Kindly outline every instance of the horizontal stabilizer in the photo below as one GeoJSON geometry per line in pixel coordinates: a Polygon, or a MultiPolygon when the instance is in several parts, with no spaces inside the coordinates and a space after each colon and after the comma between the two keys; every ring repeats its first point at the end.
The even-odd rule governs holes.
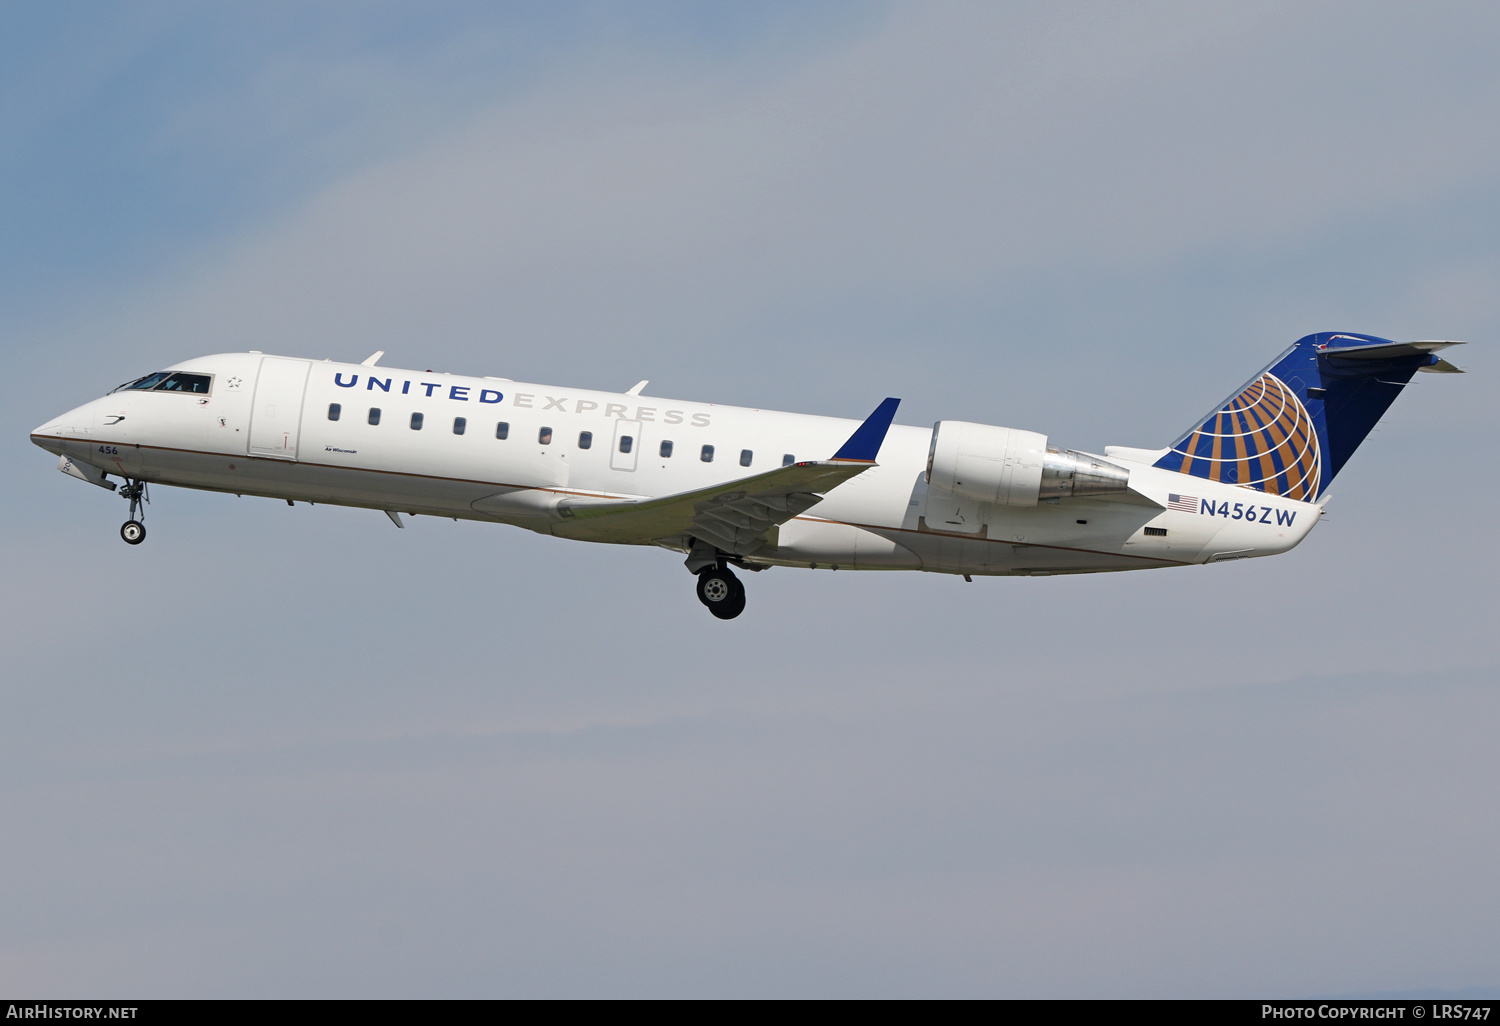
{"type": "Polygon", "coordinates": [[[632,501],[563,500],[556,510],[562,521],[552,527],[555,536],[602,542],[647,544],[685,536],[700,539],[727,553],[748,554],[766,543],[770,529],[793,518],[820,502],[823,494],[870,468],[872,464],[808,461],[707,488],[656,499],[632,501]]]}
{"type": "Polygon", "coordinates": [[[1441,349],[1466,343],[1459,341],[1428,340],[1411,342],[1388,342],[1351,346],[1335,346],[1328,344],[1319,347],[1319,352],[1328,358],[1345,359],[1383,360],[1426,355],[1441,349]]]}

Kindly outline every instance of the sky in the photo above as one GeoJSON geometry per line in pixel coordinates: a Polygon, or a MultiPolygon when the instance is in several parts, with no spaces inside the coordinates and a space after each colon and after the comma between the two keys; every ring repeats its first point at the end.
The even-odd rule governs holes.
{"type": "Polygon", "coordinates": [[[57,3],[0,8],[0,463],[9,481],[0,566],[0,992],[64,997],[1217,997],[1500,994],[1500,650],[1491,520],[1500,489],[1483,453],[1493,419],[1500,289],[1500,9],[1481,3],[236,3],[57,3]],[[416,518],[399,534],[379,513],[156,488],[144,546],[119,542],[124,502],[58,473],[27,432],[121,382],[191,356],[244,349],[436,369],[651,394],[852,417],[897,394],[902,424],[970,420],[1042,431],[1062,447],[1161,446],[1301,335],[1326,330],[1471,341],[1449,354],[1467,376],[1419,375],[1338,478],[1323,522],[1296,551],[1274,559],[1139,573],[1017,580],[775,569],[748,579],[748,611],[730,623],[707,617],[673,553],[571,543],[491,525],[416,518]]]}

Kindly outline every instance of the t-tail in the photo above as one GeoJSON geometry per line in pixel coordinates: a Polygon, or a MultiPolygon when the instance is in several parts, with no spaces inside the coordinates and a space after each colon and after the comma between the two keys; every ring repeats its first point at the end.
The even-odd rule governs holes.
{"type": "Polygon", "coordinates": [[[1302,338],[1175,443],[1154,465],[1192,476],[1309,502],[1316,501],[1417,371],[1457,373],[1460,369],[1435,354],[1439,350],[1464,343],[1452,341],[1399,342],[1355,333],[1319,333],[1302,338]]]}

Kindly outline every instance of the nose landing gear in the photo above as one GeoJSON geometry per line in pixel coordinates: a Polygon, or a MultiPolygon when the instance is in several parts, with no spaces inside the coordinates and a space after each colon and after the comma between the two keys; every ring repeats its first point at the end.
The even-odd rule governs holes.
{"type": "Polygon", "coordinates": [[[716,618],[728,620],[737,617],[745,609],[746,599],[743,583],[722,563],[702,570],[698,573],[697,593],[700,600],[716,618]]]}
{"type": "Polygon", "coordinates": [[[131,481],[127,479],[126,485],[119,489],[118,494],[128,499],[130,504],[129,513],[130,519],[120,528],[120,535],[127,544],[137,545],[145,540],[146,530],[142,521],[144,517],[144,507],[149,501],[149,493],[143,480],[131,481]],[[141,511],[141,520],[135,519],[138,507],[141,511]]]}

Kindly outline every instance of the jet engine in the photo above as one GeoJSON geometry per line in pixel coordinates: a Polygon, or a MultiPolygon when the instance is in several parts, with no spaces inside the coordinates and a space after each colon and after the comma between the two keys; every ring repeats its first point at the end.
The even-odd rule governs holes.
{"type": "Polygon", "coordinates": [[[1129,470],[1083,453],[1049,447],[1047,436],[1035,432],[967,422],[941,421],[934,425],[926,476],[929,487],[990,504],[1035,506],[1040,500],[1119,493],[1128,490],[1129,470]]]}

